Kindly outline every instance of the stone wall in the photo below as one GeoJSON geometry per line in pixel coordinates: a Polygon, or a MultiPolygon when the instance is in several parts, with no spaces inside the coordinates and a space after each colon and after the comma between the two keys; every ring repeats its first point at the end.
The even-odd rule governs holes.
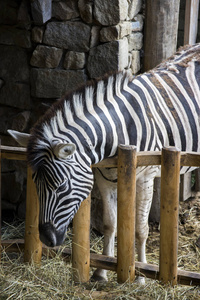
{"type": "MultiPolygon", "coordinates": [[[[5,0],[0,2],[0,137],[3,145],[10,145],[14,143],[7,133],[7,128],[27,132],[35,122],[46,110],[48,106],[67,91],[74,89],[91,78],[101,77],[106,73],[119,70],[128,69],[134,74],[138,73],[140,69],[140,51],[142,47],[143,31],[142,0],[53,0],[35,0],[31,1],[25,0],[5,0]]],[[[23,197],[25,176],[25,168],[15,162],[9,162],[3,164],[3,173],[2,177],[3,185],[2,198],[13,203],[20,202],[23,197]],[[15,187],[11,193],[10,184],[15,187]]]]}

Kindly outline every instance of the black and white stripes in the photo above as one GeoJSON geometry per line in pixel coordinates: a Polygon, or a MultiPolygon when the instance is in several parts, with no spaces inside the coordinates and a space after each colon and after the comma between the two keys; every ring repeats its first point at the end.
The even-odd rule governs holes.
{"type": "Polygon", "coordinates": [[[68,225],[81,203],[87,196],[92,188],[93,182],[93,177],[90,166],[105,158],[116,155],[118,144],[129,144],[136,145],[138,151],[154,151],[159,150],[164,146],[175,146],[183,151],[200,151],[200,124],[199,120],[200,98],[200,44],[195,46],[183,48],[172,57],[151,71],[139,76],[132,80],[127,74],[120,73],[89,84],[55,103],[35,126],[32,130],[28,148],[28,160],[34,171],[34,179],[36,183],[40,200],[40,220],[41,224],[50,222],[58,230],[68,225]]]}

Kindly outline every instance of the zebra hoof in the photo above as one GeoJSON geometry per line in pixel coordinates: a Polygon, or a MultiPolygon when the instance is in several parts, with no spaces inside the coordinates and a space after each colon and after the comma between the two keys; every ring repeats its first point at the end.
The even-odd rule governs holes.
{"type": "Polygon", "coordinates": [[[145,285],[145,278],[141,276],[139,276],[135,279],[135,283],[139,284],[140,285],[145,285]]]}
{"type": "Polygon", "coordinates": [[[107,278],[104,277],[100,275],[94,273],[91,278],[91,282],[99,282],[104,283],[102,282],[107,282],[107,278]]]}

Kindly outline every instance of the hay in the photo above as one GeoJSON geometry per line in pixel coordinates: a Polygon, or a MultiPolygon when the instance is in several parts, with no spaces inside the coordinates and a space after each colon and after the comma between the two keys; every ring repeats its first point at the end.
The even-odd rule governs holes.
{"type": "MultiPolygon", "coordinates": [[[[162,285],[157,281],[146,279],[146,285],[140,286],[135,283],[118,284],[116,281],[116,273],[108,271],[108,282],[104,283],[95,283],[91,282],[77,285],[73,283],[72,274],[72,268],[71,264],[66,264],[62,257],[62,252],[63,246],[60,251],[54,258],[42,257],[41,267],[23,263],[23,253],[15,253],[9,254],[3,251],[0,267],[0,299],[29,299],[33,300],[38,299],[75,299],[135,299],[139,300],[154,299],[167,299],[195,300],[200,299],[200,288],[179,285],[173,288],[169,286],[162,285]]],[[[185,270],[200,272],[200,245],[197,243],[200,236],[200,194],[195,198],[180,204],[179,244],[178,257],[178,267],[185,270]]],[[[159,231],[157,225],[151,225],[149,237],[147,244],[147,259],[149,263],[158,264],[159,258],[159,231]]],[[[24,224],[20,222],[16,221],[12,224],[4,224],[3,230],[2,239],[21,238],[24,236],[24,224]]],[[[101,253],[102,249],[103,237],[91,231],[91,251],[97,253],[101,253]]],[[[72,233],[70,228],[68,234],[64,247],[71,248],[71,241],[72,233]]],[[[93,270],[91,268],[91,276],[93,270]]]]}

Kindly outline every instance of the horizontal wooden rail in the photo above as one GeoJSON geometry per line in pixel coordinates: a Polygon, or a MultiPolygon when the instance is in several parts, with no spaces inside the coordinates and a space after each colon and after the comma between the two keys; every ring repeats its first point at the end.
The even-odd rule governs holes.
{"type": "MultiPolygon", "coordinates": [[[[157,152],[149,151],[141,151],[137,153],[137,167],[144,166],[157,165],[161,165],[161,151],[155,151],[157,152]]],[[[5,159],[27,160],[26,153],[26,148],[20,147],[0,146],[1,153],[1,157],[5,159]]],[[[187,166],[200,167],[200,153],[192,152],[181,152],[181,166],[187,166]]],[[[106,168],[113,167],[117,167],[117,157],[110,157],[112,158],[107,158],[100,162],[96,164],[92,165],[92,167],[104,168],[105,166],[106,168]]]]}
{"type": "MultiPolygon", "coordinates": [[[[104,255],[99,255],[91,253],[90,256],[90,265],[94,267],[116,271],[117,271],[117,259],[112,257],[108,257],[104,255]]],[[[137,155],[137,167],[144,166],[161,165],[161,152],[138,152],[137,155]]],[[[26,148],[15,147],[1,146],[0,148],[1,154],[1,158],[7,159],[22,160],[27,160],[26,152],[26,148]]],[[[144,276],[149,278],[158,279],[160,278],[159,267],[154,265],[135,262],[135,267],[136,275],[144,276]]],[[[192,285],[200,285],[200,273],[184,271],[177,269],[177,279],[178,283],[192,285]]],[[[193,166],[200,167],[200,153],[190,152],[192,153],[181,152],[180,163],[181,166],[193,166]]],[[[7,251],[19,251],[24,250],[24,245],[23,247],[19,239],[17,242],[13,241],[2,241],[3,248],[7,251]]],[[[93,167],[98,167],[102,168],[107,167],[117,167],[118,163],[118,157],[114,157],[112,158],[108,158],[97,164],[93,165],[93,167]]],[[[45,247],[40,246],[44,254],[46,253],[50,256],[54,254],[55,256],[55,253],[45,247]]],[[[63,253],[65,259],[71,259],[71,250],[64,250],[63,253]]],[[[55,249],[52,251],[56,251],[55,249]]]]}
{"type": "MultiPolygon", "coordinates": [[[[96,268],[102,268],[107,270],[116,271],[117,269],[117,258],[93,253],[90,253],[90,266],[96,268]]],[[[159,267],[156,265],[138,262],[135,262],[136,275],[138,275],[153,279],[159,279],[159,267]]],[[[192,272],[178,269],[178,282],[179,284],[196,286],[200,284],[200,273],[192,272]]],[[[2,240],[2,248],[7,252],[19,252],[24,250],[24,239],[17,239],[15,240],[2,240]]],[[[43,244],[43,254],[53,258],[57,253],[59,251],[59,247],[56,247],[51,250],[43,244]]],[[[71,249],[67,248],[63,248],[61,252],[63,257],[66,262],[71,262],[71,249]]]]}

